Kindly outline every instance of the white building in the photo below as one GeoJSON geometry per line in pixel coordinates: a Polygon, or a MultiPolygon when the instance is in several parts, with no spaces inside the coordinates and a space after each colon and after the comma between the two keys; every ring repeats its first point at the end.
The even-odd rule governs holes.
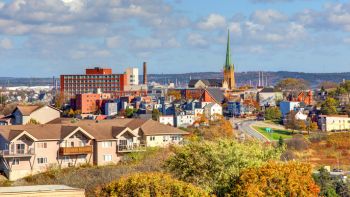
{"type": "Polygon", "coordinates": [[[350,130],[350,117],[349,117],[346,115],[331,115],[327,116],[325,115],[320,115],[318,121],[319,126],[322,131],[339,131],[350,130]]]}
{"type": "Polygon", "coordinates": [[[174,122],[176,127],[183,127],[185,128],[194,124],[195,120],[195,116],[193,115],[188,115],[190,114],[186,115],[185,113],[182,113],[178,115],[175,118],[175,122],[174,122]]]}
{"type": "Polygon", "coordinates": [[[163,116],[159,116],[159,121],[161,124],[174,126],[174,117],[171,115],[161,115],[163,116]]]}
{"type": "Polygon", "coordinates": [[[138,68],[137,68],[130,67],[126,69],[125,73],[127,76],[128,85],[138,85],[139,83],[139,75],[138,68]]]}
{"type": "Polygon", "coordinates": [[[299,120],[303,120],[306,121],[308,116],[309,115],[304,114],[300,109],[295,115],[295,119],[299,120]]]}
{"type": "Polygon", "coordinates": [[[216,120],[218,118],[218,114],[220,117],[223,113],[222,112],[222,106],[216,103],[211,103],[206,105],[205,105],[204,109],[204,113],[206,117],[207,118],[211,120],[216,120]]]}

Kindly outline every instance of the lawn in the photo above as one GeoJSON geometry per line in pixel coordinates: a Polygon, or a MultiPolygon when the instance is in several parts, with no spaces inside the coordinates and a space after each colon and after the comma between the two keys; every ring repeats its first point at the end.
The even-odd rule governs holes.
{"type": "Polygon", "coordinates": [[[262,134],[266,137],[271,140],[278,140],[281,136],[283,139],[287,139],[292,138],[292,132],[288,131],[289,130],[273,129],[272,127],[272,133],[270,133],[266,132],[266,127],[255,127],[253,128],[262,134]]]}

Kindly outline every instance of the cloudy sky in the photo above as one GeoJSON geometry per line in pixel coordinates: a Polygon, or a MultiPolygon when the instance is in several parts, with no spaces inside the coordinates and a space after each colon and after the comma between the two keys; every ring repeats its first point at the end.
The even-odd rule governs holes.
{"type": "Polygon", "coordinates": [[[233,60],[238,71],[250,71],[254,70],[277,71],[281,70],[311,72],[350,72],[350,0],[340,0],[12,0],[0,0],[0,76],[48,77],[65,73],[82,73],[84,68],[97,66],[112,67],[117,74],[129,66],[141,66],[143,61],[148,61],[150,73],[177,73],[207,71],[221,71],[224,62],[227,28],[231,33],[231,42],[233,60]]]}

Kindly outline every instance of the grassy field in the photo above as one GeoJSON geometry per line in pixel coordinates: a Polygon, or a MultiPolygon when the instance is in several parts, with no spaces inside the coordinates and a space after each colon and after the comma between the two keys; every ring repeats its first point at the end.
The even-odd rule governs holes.
{"type": "Polygon", "coordinates": [[[292,132],[291,132],[287,130],[276,129],[272,129],[272,133],[267,133],[266,131],[266,127],[254,127],[255,131],[256,130],[262,134],[266,137],[271,140],[278,140],[281,136],[284,139],[288,139],[292,138],[292,132]]]}

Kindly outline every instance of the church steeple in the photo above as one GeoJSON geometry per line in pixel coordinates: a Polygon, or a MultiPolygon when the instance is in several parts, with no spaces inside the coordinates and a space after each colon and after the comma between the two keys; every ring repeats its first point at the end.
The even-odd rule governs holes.
{"type": "Polygon", "coordinates": [[[225,64],[224,69],[231,69],[232,66],[233,68],[232,60],[231,62],[231,57],[230,42],[230,33],[228,29],[227,45],[226,56],[226,60],[225,64]]]}
{"type": "Polygon", "coordinates": [[[231,60],[230,40],[230,33],[228,29],[227,45],[226,54],[226,59],[224,67],[224,73],[223,71],[224,77],[223,85],[224,83],[230,91],[236,88],[235,78],[234,69],[234,65],[231,60]]]}

